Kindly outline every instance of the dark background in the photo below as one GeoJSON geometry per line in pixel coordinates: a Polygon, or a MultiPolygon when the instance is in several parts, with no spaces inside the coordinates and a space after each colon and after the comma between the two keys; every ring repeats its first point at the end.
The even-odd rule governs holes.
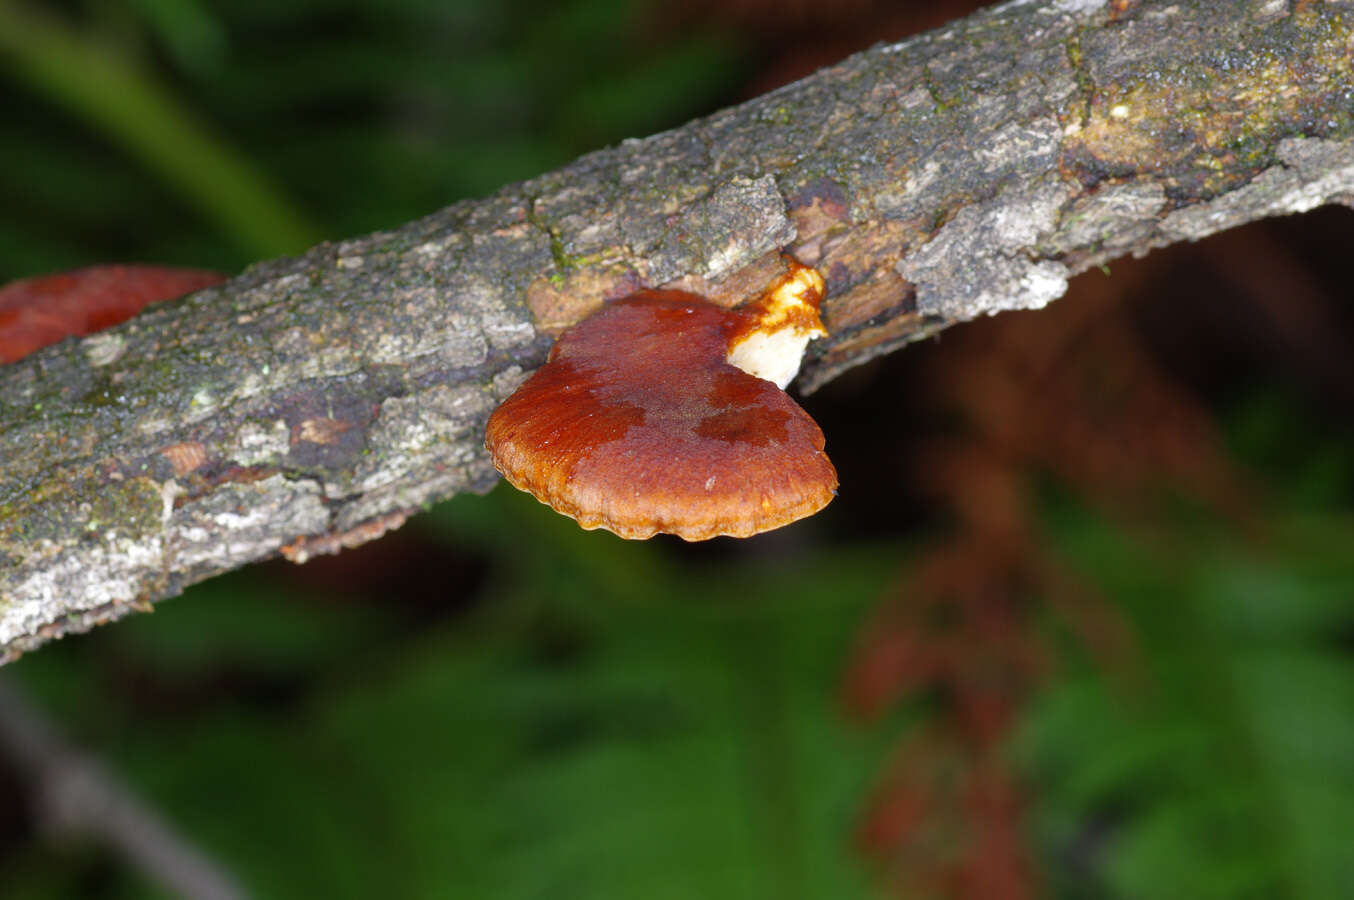
{"type": "MultiPolygon", "coordinates": [[[[1083,274],[1050,309],[976,322],[852,372],[802,401],[823,427],[843,488],[821,516],[748,541],[630,543],[576,526],[508,487],[442,504],[376,544],[299,567],[277,561],[213,580],[143,616],[47,647],[1,672],[254,894],[273,897],[699,898],[974,897],[1354,897],[1354,370],[1352,215],[1323,209],[1083,274]]],[[[868,45],[940,25],[977,4],[737,0],[665,6],[631,0],[315,2],[115,0],[43,5],[2,0],[0,21],[0,281],[97,262],[150,262],[239,270],[249,262],[389,226],[553,168],[590,149],[660,130],[765,91],[868,45]]],[[[45,831],[31,783],[0,763],[0,897],[158,897],[155,886],[112,850],[45,831]]]]}

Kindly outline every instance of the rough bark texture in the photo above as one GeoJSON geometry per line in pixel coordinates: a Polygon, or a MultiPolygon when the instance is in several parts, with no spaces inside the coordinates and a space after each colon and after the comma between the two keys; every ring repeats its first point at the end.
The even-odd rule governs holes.
{"type": "Polygon", "coordinates": [[[545,358],[553,333],[605,302],[642,286],[678,281],[728,302],[765,277],[779,247],[822,270],[830,289],[824,317],[833,335],[813,346],[801,384],[810,390],[851,366],[961,320],[1004,310],[1039,307],[1062,294],[1069,276],[1115,257],[1354,197],[1354,4],[1295,0],[1016,0],[898,45],[877,47],[796,84],[679,129],[591,154],[561,170],[391,231],[316,248],[302,257],[263,263],[221,286],[154,309],[111,331],[56,345],[0,372],[0,659],[10,659],[50,638],[109,620],[215,573],[280,553],[297,560],[376,537],[425,504],[496,482],[480,443],[490,410],[545,358]]]}

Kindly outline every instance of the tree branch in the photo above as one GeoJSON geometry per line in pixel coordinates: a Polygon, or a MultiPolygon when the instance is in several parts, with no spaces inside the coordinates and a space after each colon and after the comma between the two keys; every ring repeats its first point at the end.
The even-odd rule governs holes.
{"type": "Polygon", "coordinates": [[[814,345],[801,384],[811,390],[851,366],[963,320],[1004,310],[1039,307],[1062,294],[1071,275],[1119,256],[1354,197],[1354,4],[1303,0],[1105,0],[1016,0],[900,44],[876,47],[788,87],[672,131],[589,155],[560,170],[390,231],[315,248],[300,258],[261,263],[230,282],[147,312],[114,330],[53,346],[0,373],[0,660],[180,591],[191,582],[279,553],[298,560],[375,537],[424,504],[496,482],[480,443],[486,415],[546,355],[552,335],[605,302],[642,286],[676,282],[730,303],[766,276],[780,247],[822,270],[830,288],[823,314],[833,336],[814,345]]]}

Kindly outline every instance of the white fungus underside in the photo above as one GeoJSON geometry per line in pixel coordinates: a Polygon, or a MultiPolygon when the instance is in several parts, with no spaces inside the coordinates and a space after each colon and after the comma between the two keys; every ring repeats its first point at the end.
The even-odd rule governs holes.
{"type": "Polygon", "coordinates": [[[759,320],[759,328],[744,336],[730,348],[727,360],[730,364],[751,375],[774,383],[783,391],[798,373],[808,342],[826,334],[818,319],[816,308],[824,288],[823,279],[817,271],[807,266],[796,266],[791,277],[776,285],[768,296],[759,320]],[[807,309],[814,325],[805,327],[804,314],[807,309]]]}
{"type": "Polygon", "coordinates": [[[817,335],[799,329],[787,328],[768,333],[756,331],[731,349],[728,358],[730,364],[753,376],[773,382],[783,390],[798,373],[808,342],[817,335]]]}

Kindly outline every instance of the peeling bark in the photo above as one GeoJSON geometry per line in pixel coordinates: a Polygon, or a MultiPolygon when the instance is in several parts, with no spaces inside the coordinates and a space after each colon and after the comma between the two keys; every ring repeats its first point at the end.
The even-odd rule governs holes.
{"type": "Polygon", "coordinates": [[[565,168],[390,231],[315,248],[302,257],[261,263],[230,282],[148,311],[116,329],[50,347],[0,372],[0,660],[177,593],[195,580],[281,553],[298,560],[379,536],[413,508],[497,481],[480,443],[487,414],[546,356],[552,335],[602,304],[641,287],[677,282],[729,303],[756,289],[783,248],[824,272],[830,290],[823,315],[833,336],[814,345],[800,384],[809,391],[852,366],[966,318],[1043,305],[1062,294],[1069,277],[1091,266],[1272,215],[1300,212],[1354,197],[1354,6],[1346,2],[1016,0],[899,44],[874,48],[785,88],[678,129],[588,155],[565,168]]]}

